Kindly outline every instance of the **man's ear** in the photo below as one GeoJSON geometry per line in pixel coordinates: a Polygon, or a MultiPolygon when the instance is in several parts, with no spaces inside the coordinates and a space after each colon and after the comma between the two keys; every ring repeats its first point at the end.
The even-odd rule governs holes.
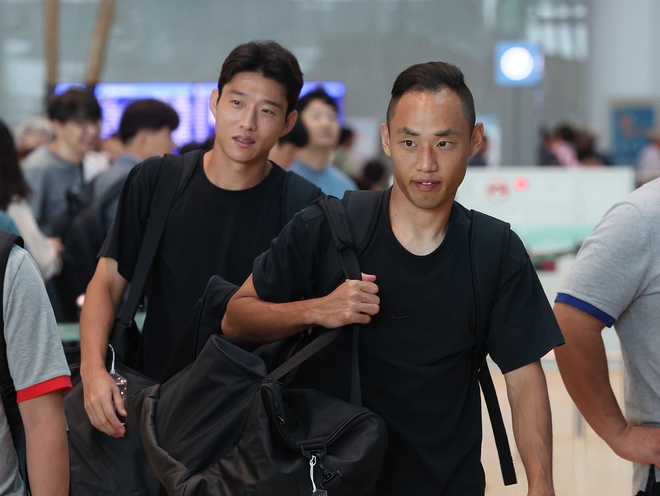
{"type": "Polygon", "coordinates": [[[220,94],[218,90],[217,89],[213,89],[209,101],[209,108],[215,118],[217,118],[216,112],[217,114],[217,112],[216,108],[219,100],[220,94]]]}
{"type": "Polygon", "coordinates": [[[290,132],[295,124],[298,117],[298,113],[295,109],[286,117],[284,129],[280,136],[280,137],[290,132]]]}
{"type": "Polygon", "coordinates": [[[474,155],[481,149],[484,133],[484,128],[483,123],[479,122],[475,126],[472,132],[471,140],[470,155],[474,155]]]}
{"type": "Polygon", "coordinates": [[[386,123],[382,123],[380,128],[381,134],[381,142],[383,150],[386,155],[391,157],[390,144],[390,137],[389,128],[386,123]]]}

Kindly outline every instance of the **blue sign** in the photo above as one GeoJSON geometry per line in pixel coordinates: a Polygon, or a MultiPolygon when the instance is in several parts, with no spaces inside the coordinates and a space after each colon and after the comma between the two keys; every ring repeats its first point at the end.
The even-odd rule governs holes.
{"type": "Polygon", "coordinates": [[[494,74],[495,84],[502,87],[519,86],[535,86],[539,84],[543,77],[544,71],[544,57],[542,49],[538,43],[523,41],[503,41],[495,43],[494,54],[494,74]]]}
{"type": "Polygon", "coordinates": [[[649,143],[648,132],[655,126],[655,108],[652,102],[647,103],[624,103],[613,105],[611,109],[612,137],[612,155],[615,163],[619,165],[635,165],[637,157],[642,148],[649,143]]]}

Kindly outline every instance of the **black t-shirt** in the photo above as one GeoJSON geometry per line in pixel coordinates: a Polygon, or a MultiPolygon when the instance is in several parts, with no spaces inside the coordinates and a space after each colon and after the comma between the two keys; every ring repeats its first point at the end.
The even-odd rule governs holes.
{"type": "MultiPolygon", "coordinates": [[[[363,404],[383,417],[388,427],[388,449],[376,494],[480,495],[484,493],[485,477],[480,463],[481,441],[481,407],[476,364],[473,358],[476,332],[475,311],[470,270],[468,236],[471,219],[469,212],[456,202],[453,207],[445,240],[434,252],[426,256],[414,256],[398,242],[390,226],[388,194],[381,210],[374,236],[360,258],[361,271],[376,275],[381,302],[380,311],[360,334],[360,364],[363,404]]],[[[537,360],[563,341],[549,304],[520,239],[512,233],[503,279],[492,315],[488,343],[492,358],[505,373],[537,360]]],[[[320,266],[324,251],[333,247],[328,226],[319,207],[313,205],[297,215],[284,229],[269,251],[255,260],[253,278],[256,292],[263,300],[278,302],[314,297],[329,292],[318,287],[320,266]]],[[[350,386],[350,332],[323,350],[299,369],[296,379],[299,385],[311,386],[348,401],[350,386]]],[[[344,279],[339,266],[335,269],[337,284],[344,279]]]]}
{"type": "MultiPolygon", "coordinates": [[[[239,286],[250,275],[254,258],[266,250],[283,225],[282,199],[285,171],[274,164],[269,174],[257,185],[247,190],[235,191],[221,189],[212,184],[205,175],[201,156],[185,188],[177,197],[168,218],[147,288],[148,308],[139,351],[138,368],[149,376],[157,380],[161,378],[180,334],[191,318],[193,306],[202,295],[211,276],[218,275],[239,286]]],[[[117,214],[110,234],[100,255],[118,260],[118,272],[131,282],[149,215],[150,204],[163,158],[152,158],[138,165],[130,172],[120,198],[117,214]]]]}

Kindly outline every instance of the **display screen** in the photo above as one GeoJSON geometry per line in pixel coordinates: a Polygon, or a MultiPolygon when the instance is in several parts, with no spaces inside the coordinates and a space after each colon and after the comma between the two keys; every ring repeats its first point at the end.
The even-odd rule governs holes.
{"type": "MultiPolygon", "coordinates": [[[[216,82],[140,82],[138,83],[99,83],[95,89],[95,95],[101,105],[103,114],[101,130],[101,137],[106,138],[117,132],[124,108],[134,100],[149,98],[157,99],[169,104],[178,112],[180,124],[171,136],[178,147],[193,142],[201,143],[213,135],[215,122],[209,107],[209,100],[212,90],[218,86],[216,82]]],[[[312,81],[305,82],[301,91],[301,96],[321,86],[337,102],[340,122],[344,123],[344,108],[345,84],[337,81],[312,81]]],[[[71,87],[82,85],[73,83],[64,83],[56,86],[55,93],[61,94],[71,87]]]]}

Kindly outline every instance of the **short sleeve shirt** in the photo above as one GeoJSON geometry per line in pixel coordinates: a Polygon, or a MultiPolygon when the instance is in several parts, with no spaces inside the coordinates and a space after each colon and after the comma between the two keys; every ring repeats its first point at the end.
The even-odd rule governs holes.
{"type": "MultiPolygon", "coordinates": [[[[195,304],[202,296],[210,277],[217,274],[233,284],[241,285],[250,274],[254,258],[265,251],[282,226],[282,195],[285,173],[279,166],[274,165],[269,173],[258,185],[246,190],[235,191],[221,189],[211,183],[205,175],[201,155],[188,183],[173,203],[156,257],[147,290],[147,310],[138,359],[138,368],[153,379],[160,380],[179,337],[190,321],[195,304]]],[[[135,166],[128,175],[120,197],[117,213],[110,233],[99,256],[114,258],[118,263],[118,271],[128,282],[132,279],[150,212],[150,204],[158,179],[163,158],[152,158],[135,166]]]]}
{"type": "MultiPolygon", "coordinates": [[[[632,424],[660,427],[660,374],[657,369],[660,350],[660,179],[656,179],[636,190],[623,201],[614,205],[584,242],[555,300],[578,308],[599,319],[607,326],[614,325],[620,341],[626,377],[624,396],[626,416],[632,424]]],[[[635,463],[634,478],[635,490],[642,488],[649,467],[635,463]]]]}
{"type": "MultiPolygon", "coordinates": [[[[374,235],[359,259],[362,272],[376,275],[381,303],[379,312],[360,333],[360,370],[364,405],[384,418],[388,427],[388,449],[376,494],[417,494],[472,495],[483,494],[485,483],[480,461],[481,423],[477,367],[473,359],[476,332],[468,244],[470,213],[458,204],[454,205],[445,239],[435,251],[425,256],[412,255],[398,241],[391,230],[388,201],[384,201],[374,235]]],[[[549,305],[520,239],[512,234],[503,280],[492,316],[488,342],[492,357],[505,373],[537,360],[563,340],[549,305]]],[[[256,260],[253,275],[254,286],[260,298],[267,301],[281,302],[316,297],[328,292],[318,286],[324,250],[333,248],[328,226],[319,207],[312,206],[295,216],[268,251],[256,260]]],[[[350,338],[341,338],[298,369],[297,381],[346,400],[350,390],[350,338]]],[[[343,279],[340,267],[336,267],[337,286],[343,279]]]]}
{"type": "MultiPolygon", "coordinates": [[[[71,387],[70,374],[52,309],[45,290],[39,270],[25,250],[14,246],[11,252],[6,270],[3,291],[3,302],[4,332],[7,345],[8,364],[17,394],[17,401],[21,402],[58,390],[65,391],[71,387]]],[[[4,409],[0,401],[0,494],[24,494],[25,487],[18,472],[18,463],[4,409]]]]}

